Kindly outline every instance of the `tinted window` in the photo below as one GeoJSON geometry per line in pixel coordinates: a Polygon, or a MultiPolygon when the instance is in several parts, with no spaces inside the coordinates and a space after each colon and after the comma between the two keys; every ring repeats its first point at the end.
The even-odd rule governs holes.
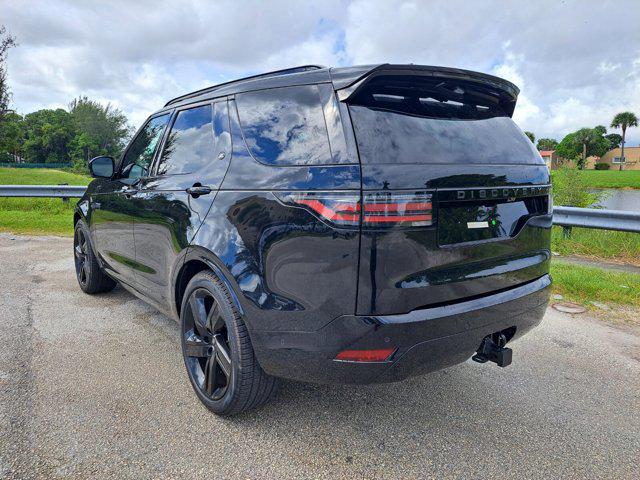
{"type": "Polygon", "coordinates": [[[405,76],[392,77],[381,76],[364,85],[348,102],[362,163],[542,163],[532,144],[511,119],[509,115],[514,106],[514,97],[490,85],[466,81],[405,76]]]}
{"type": "Polygon", "coordinates": [[[158,167],[158,174],[181,174],[194,172],[214,160],[214,139],[212,123],[212,105],[205,105],[179,112],[168,136],[158,167]]]}
{"type": "Polygon", "coordinates": [[[313,85],[271,89],[236,95],[236,101],[243,132],[248,147],[255,158],[263,163],[275,165],[331,164],[332,160],[318,87],[313,85]]]}
{"type": "Polygon", "coordinates": [[[353,105],[350,110],[362,163],[493,163],[497,164],[522,163],[542,163],[534,150],[532,144],[509,117],[497,117],[479,120],[453,120],[426,118],[388,111],[383,111],[353,105]]]}
{"type": "Polygon", "coordinates": [[[147,174],[150,165],[162,134],[170,116],[168,113],[154,118],[148,121],[132,142],[123,159],[122,166],[122,170],[125,174],[124,177],[129,178],[138,178],[147,174]]]}

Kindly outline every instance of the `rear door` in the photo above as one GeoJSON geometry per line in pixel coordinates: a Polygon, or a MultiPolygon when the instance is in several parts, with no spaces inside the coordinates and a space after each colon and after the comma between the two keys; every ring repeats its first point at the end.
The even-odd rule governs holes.
{"type": "Polygon", "coordinates": [[[357,310],[359,314],[390,314],[407,312],[418,308],[451,303],[514,287],[544,275],[548,270],[550,232],[548,170],[531,143],[510,118],[518,89],[504,81],[479,74],[452,75],[448,72],[408,71],[379,72],[362,82],[343,99],[348,105],[362,164],[363,186],[363,222],[357,310]]]}
{"type": "Polygon", "coordinates": [[[133,198],[137,213],[134,224],[135,252],[136,261],[140,266],[136,273],[138,282],[148,297],[164,307],[171,296],[171,279],[175,268],[179,267],[180,253],[188,246],[208,212],[227,170],[231,153],[231,142],[227,101],[223,100],[214,102],[207,102],[178,109],[174,114],[171,125],[165,137],[163,148],[150,175],[141,180],[138,191],[133,198]]]}

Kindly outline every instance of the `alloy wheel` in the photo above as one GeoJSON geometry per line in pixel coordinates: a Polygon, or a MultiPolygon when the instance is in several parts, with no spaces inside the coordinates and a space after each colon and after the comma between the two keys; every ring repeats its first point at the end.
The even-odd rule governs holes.
{"type": "Polygon", "coordinates": [[[213,400],[220,400],[225,394],[231,381],[232,369],[232,364],[226,323],[222,317],[219,306],[210,292],[203,288],[198,288],[191,293],[184,312],[183,327],[184,354],[188,371],[194,383],[205,396],[213,400]]]}
{"type": "Polygon", "coordinates": [[[87,284],[89,273],[89,268],[87,256],[88,254],[88,242],[85,234],[82,229],[78,228],[75,233],[74,238],[74,259],[76,272],[79,283],[83,286],[87,284]]]}

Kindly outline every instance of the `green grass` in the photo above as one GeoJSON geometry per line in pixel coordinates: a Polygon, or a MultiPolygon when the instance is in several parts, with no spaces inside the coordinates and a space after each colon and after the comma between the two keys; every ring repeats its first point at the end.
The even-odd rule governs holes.
{"type": "Polygon", "coordinates": [[[2,168],[0,168],[0,185],[55,185],[63,183],[67,183],[70,185],[86,185],[91,181],[90,177],[73,173],[50,169],[2,168]]]}
{"type": "MultiPolygon", "coordinates": [[[[72,199],[65,203],[60,199],[4,198],[0,197],[0,231],[9,231],[14,233],[35,234],[71,235],[73,231],[72,221],[73,217],[73,211],[76,201],[72,199]]],[[[88,177],[72,173],[47,169],[22,169],[0,168],[0,184],[37,184],[56,185],[62,183],[67,183],[71,185],[87,185],[92,179],[88,177]]]]}
{"type": "MultiPolygon", "coordinates": [[[[621,171],[620,170],[584,170],[580,172],[588,188],[623,188],[640,189],[640,170],[636,171],[626,170],[621,171]]],[[[555,171],[551,172],[553,178],[555,171]]]]}
{"type": "Polygon", "coordinates": [[[640,307],[640,275],[637,274],[582,266],[553,261],[551,265],[551,274],[554,282],[553,291],[562,295],[568,300],[588,305],[593,301],[601,302],[607,304],[612,304],[640,307]]]}
{"type": "Polygon", "coordinates": [[[562,227],[553,227],[552,234],[552,251],[564,255],[575,255],[606,260],[615,260],[640,266],[640,234],[629,232],[623,232],[578,228],[573,228],[569,238],[562,238],[562,227]]]}

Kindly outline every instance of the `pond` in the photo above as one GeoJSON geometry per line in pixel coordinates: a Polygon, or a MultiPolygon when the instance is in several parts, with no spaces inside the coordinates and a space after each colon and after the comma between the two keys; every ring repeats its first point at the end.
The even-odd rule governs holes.
{"type": "Polygon", "coordinates": [[[596,204],[606,209],[619,210],[628,210],[640,212],[640,190],[601,189],[594,192],[605,192],[606,198],[596,204]]]}

